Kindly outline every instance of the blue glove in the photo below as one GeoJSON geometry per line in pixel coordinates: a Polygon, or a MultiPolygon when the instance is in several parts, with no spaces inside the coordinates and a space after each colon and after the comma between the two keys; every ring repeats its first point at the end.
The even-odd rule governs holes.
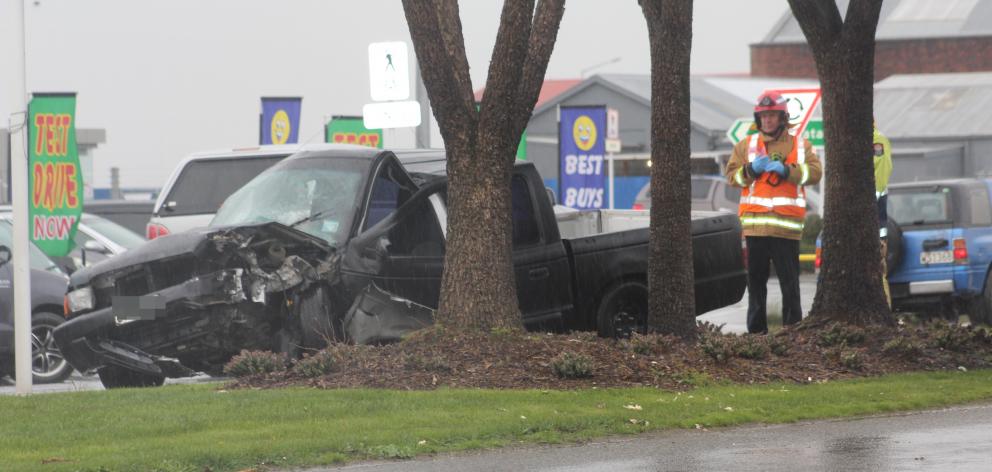
{"type": "Polygon", "coordinates": [[[780,177],[785,178],[788,176],[788,171],[784,164],[780,161],[772,161],[765,167],[765,171],[774,173],[779,175],[780,177]]]}
{"type": "Polygon", "coordinates": [[[766,172],[771,161],[767,155],[763,155],[756,158],[750,165],[754,176],[758,176],[766,172]]]}

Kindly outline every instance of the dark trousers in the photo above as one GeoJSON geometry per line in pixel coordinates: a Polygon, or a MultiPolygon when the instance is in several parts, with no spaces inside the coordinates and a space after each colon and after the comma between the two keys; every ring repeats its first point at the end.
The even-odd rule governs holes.
{"type": "Polygon", "coordinates": [[[767,294],[767,285],[770,269],[770,262],[774,264],[782,294],[782,308],[783,324],[788,325],[798,323],[802,318],[802,310],[800,300],[799,273],[799,240],[772,237],[748,237],[746,239],[747,252],[749,303],[747,321],[748,333],[768,333],[766,308],[767,294]]]}

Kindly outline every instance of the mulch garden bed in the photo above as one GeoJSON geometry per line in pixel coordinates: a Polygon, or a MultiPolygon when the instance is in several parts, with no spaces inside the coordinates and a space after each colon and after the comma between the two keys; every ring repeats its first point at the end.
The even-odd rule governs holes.
{"type": "Polygon", "coordinates": [[[326,350],[290,363],[276,354],[244,352],[229,363],[228,371],[237,378],[225,388],[271,388],[294,386],[325,388],[376,388],[426,390],[438,388],[567,389],[647,386],[673,390],[687,390],[703,379],[747,384],[782,381],[808,383],[913,371],[933,371],[992,367],[992,336],[987,329],[942,323],[865,328],[834,323],[804,323],[766,335],[729,335],[711,325],[701,324],[699,342],[691,345],[671,336],[635,334],[631,339],[618,340],[599,338],[593,333],[516,333],[470,334],[431,328],[418,332],[402,342],[383,346],[333,345],[326,350]]]}

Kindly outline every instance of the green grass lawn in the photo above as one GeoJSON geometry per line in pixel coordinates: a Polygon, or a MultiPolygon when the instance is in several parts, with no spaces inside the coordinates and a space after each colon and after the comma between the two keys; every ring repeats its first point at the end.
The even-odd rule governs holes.
{"type": "Polygon", "coordinates": [[[703,384],[689,392],[679,393],[644,388],[570,391],[443,390],[423,392],[294,389],[222,391],[218,385],[180,385],[149,389],[83,392],[0,398],[0,470],[63,470],[205,471],[239,470],[261,465],[275,467],[323,465],[367,458],[405,458],[420,454],[526,443],[559,443],[612,434],[626,434],[659,429],[725,426],[756,422],[773,423],[918,409],[992,398],[992,370],[901,375],[805,385],[777,384],[752,386],[703,384]]]}

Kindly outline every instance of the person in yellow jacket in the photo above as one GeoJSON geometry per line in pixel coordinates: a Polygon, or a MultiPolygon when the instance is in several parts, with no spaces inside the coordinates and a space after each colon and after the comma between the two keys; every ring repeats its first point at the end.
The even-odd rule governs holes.
{"type": "Polygon", "coordinates": [[[891,155],[891,145],[889,141],[877,128],[873,122],[873,143],[874,171],[878,216],[880,228],[879,233],[880,238],[882,281],[887,301],[891,308],[891,297],[887,277],[887,189],[893,166],[891,155]]]}
{"type": "Polygon", "coordinates": [[[798,323],[802,318],[799,285],[799,245],[805,220],[806,204],[804,186],[818,184],[822,174],[822,166],[810,143],[801,137],[792,136],[789,132],[787,101],[777,92],[766,92],[760,96],[754,109],[755,124],[759,132],[736,144],[726,169],[726,176],[730,184],[743,188],[739,208],[739,213],[747,248],[748,288],[748,305],[747,325],[749,333],[767,333],[767,282],[770,270],[770,262],[774,264],[783,297],[782,309],[783,323],[787,325],[798,323]]]}

